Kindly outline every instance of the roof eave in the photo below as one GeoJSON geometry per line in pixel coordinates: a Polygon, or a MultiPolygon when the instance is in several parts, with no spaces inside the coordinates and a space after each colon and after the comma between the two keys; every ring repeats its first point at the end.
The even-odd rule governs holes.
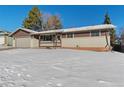
{"type": "Polygon", "coordinates": [[[19,30],[23,30],[30,33],[32,33],[36,32],[32,30],[32,32],[27,31],[25,28],[19,28],[17,29],[15,30],[17,31],[10,33],[9,37],[10,36],[11,36],[17,32],[19,30]]]}

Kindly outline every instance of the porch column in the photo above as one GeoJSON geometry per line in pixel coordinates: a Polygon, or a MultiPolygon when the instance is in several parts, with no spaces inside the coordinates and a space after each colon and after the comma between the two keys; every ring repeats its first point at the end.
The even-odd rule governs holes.
{"type": "Polygon", "coordinates": [[[54,35],[52,33],[52,38],[53,48],[54,46],[54,35]]]}
{"type": "Polygon", "coordinates": [[[55,49],[57,46],[57,34],[55,34],[55,49]]]}
{"type": "Polygon", "coordinates": [[[40,43],[41,35],[39,35],[39,46],[40,48],[40,43]]]}
{"type": "Polygon", "coordinates": [[[60,36],[60,47],[62,47],[62,33],[60,36]]]}

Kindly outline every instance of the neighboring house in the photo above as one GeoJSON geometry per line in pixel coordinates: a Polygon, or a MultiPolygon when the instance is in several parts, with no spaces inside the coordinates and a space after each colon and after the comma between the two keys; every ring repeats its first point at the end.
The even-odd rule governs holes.
{"type": "Polygon", "coordinates": [[[0,29],[0,46],[5,46],[12,45],[12,39],[13,38],[9,37],[10,32],[3,30],[0,29]]]}
{"type": "Polygon", "coordinates": [[[30,48],[47,47],[55,47],[70,48],[79,49],[90,50],[94,50],[105,51],[110,49],[110,37],[109,33],[113,28],[114,30],[115,26],[111,24],[104,24],[102,25],[88,26],[84,27],[74,28],[63,29],[53,30],[38,32],[23,28],[20,28],[18,29],[9,36],[12,36],[13,38],[13,47],[15,47],[20,48],[18,47],[25,48],[30,48]]]}

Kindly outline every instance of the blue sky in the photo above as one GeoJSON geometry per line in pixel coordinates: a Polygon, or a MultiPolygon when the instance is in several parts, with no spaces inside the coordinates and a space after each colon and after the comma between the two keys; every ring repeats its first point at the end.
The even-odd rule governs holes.
{"type": "MultiPolygon", "coordinates": [[[[46,6],[40,5],[42,6],[38,6],[42,13],[44,13],[55,14],[60,15],[63,25],[64,28],[75,27],[85,26],[90,25],[102,24],[104,20],[104,16],[107,11],[108,11],[109,14],[111,19],[112,23],[117,26],[117,30],[118,32],[120,28],[124,27],[124,6],[103,6],[99,5],[93,6],[84,6],[86,5],[78,6],[46,6]]],[[[21,5],[23,6],[0,6],[0,28],[5,29],[9,31],[14,31],[18,28],[22,26],[22,23],[24,19],[27,15],[29,10],[31,10],[33,6],[25,6],[21,5]]]]}

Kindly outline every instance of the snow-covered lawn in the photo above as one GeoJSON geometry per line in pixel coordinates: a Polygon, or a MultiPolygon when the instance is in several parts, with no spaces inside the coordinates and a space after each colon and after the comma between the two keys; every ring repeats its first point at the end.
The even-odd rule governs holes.
{"type": "Polygon", "coordinates": [[[11,50],[0,51],[0,85],[1,87],[8,86],[20,86],[29,87],[34,86],[32,87],[47,86],[45,87],[50,86],[56,87],[57,85],[58,87],[65,86],[63,87],[70,86],[68,87],[75,86],[75,87],[82,86],[80,87],[87,86],[94,86],[92,87],[99,86],[124,86],[124,55],[123,53],[113,52],[114,53],[108,52],[102,52],[82,51],[78,50],[60,49],[13,49],[11,50]]]}

